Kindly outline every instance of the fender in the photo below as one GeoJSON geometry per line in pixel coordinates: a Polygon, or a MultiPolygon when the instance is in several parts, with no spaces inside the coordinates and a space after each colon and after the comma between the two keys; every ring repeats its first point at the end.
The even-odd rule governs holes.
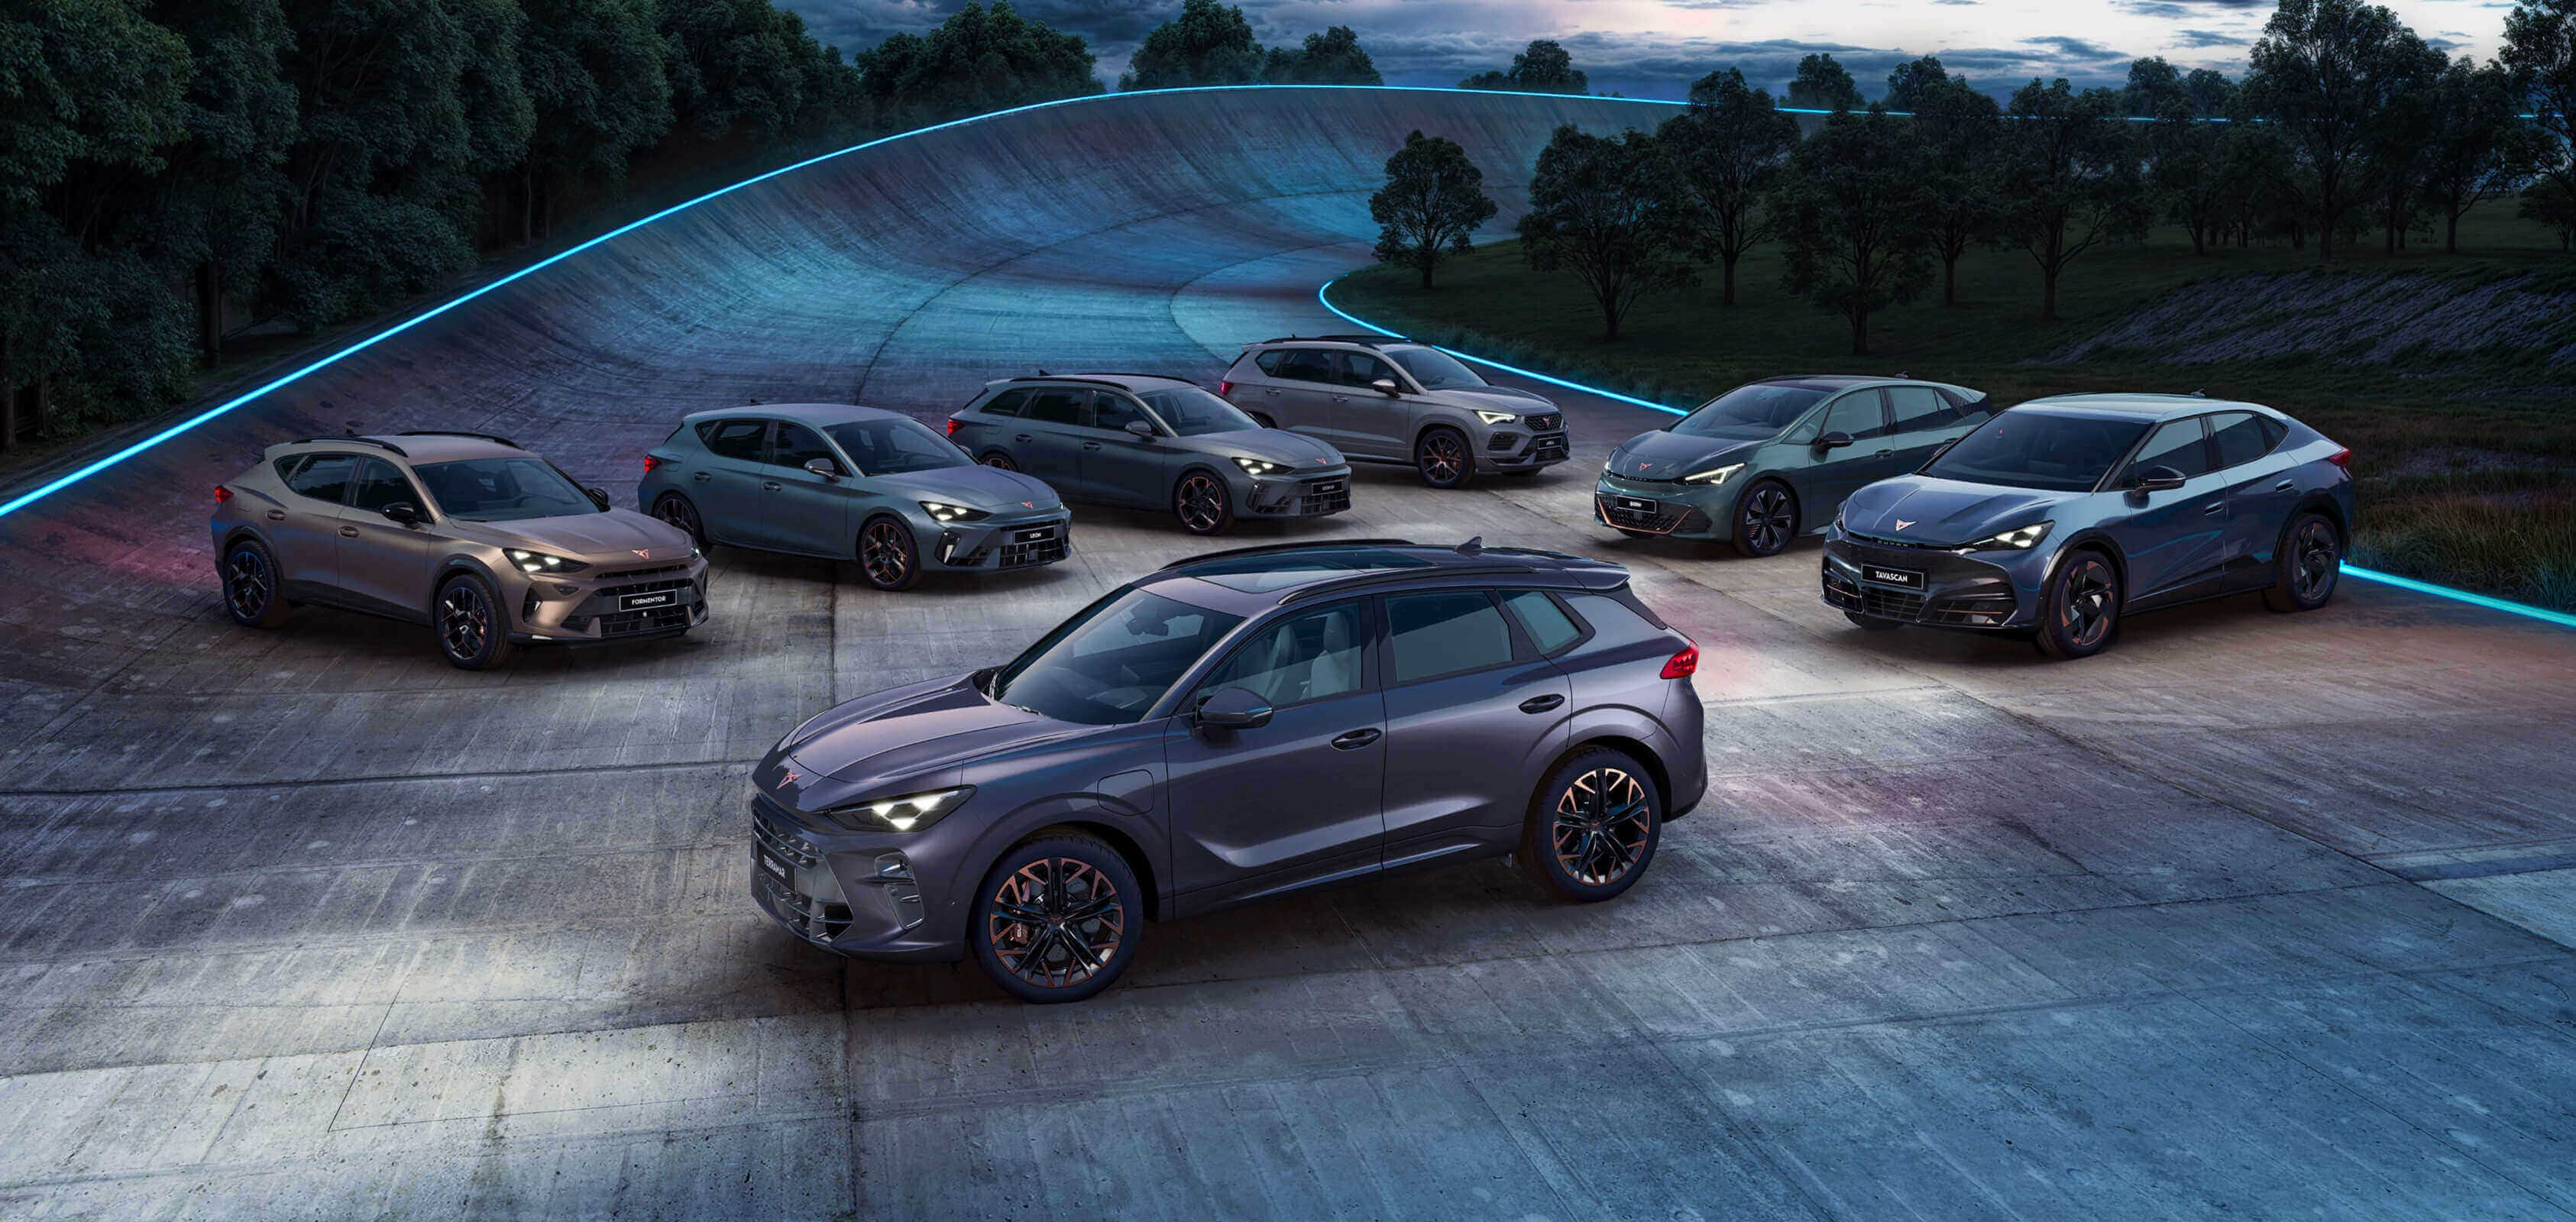
{"type": "MultiPolygon", "coordinates": [[[[460,572],[474,573],[490,584],[496,592],[506,587],[497,574],[478,558],[466,553],[454,553],[434,563],[431,577],[418,605],[425,623],[436,624],[436,592],[450,577],[460,572]]],[[[501,609],[514,626],[518,624],[519,614],[517,606],[506,606],[501,609]]]]}

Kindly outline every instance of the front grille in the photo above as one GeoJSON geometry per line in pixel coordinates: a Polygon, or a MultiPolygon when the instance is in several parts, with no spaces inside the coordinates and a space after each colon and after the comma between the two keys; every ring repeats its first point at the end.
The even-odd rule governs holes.
{"type": "Polygon", "coordinates": [[[1931,605],[1929,622],[1973,626],[1999,626],[2012,615],[2018,603],[2011,594],[1991,593],[1946,597],[1931,605]]]}
{"type": "Polygon", "coordinates": [[[1547,414],[1524,416],[1522,421],[1532,430],[1543,433],[1558,430],[1564,428],[1564,420],[1561,414],[1551,413],[1547,414]]]}
{"type": "Polygon", "coordinates": [[[668,574],[684,574],[689,566],[682,564],[657,565],[649,567],[605,572],[600,575],[599,580],[613,580],[642,578],[668,574]]]}
{"type": "Polygon", "coordinates": [[[801,867],[811,868],[820,864],[820,856],[813,846],[792,832],[775,826],[766,818],[756,814],[753,820],[754,836],[765,846],[784,859],[801,867]]]}
{"type": "Polygon", "coordinates": [[[1351,503],[1347,476],[1303,485],[1299,502],[1299,513],[1305,515],[1324,514],[1347,510],[1351,503]],[[1329,491],[1314,491],[1318,486],[1329,486],[1329,491]]]}
{"type": "Polygon", "coordinates": [[[776,917],[792,932],[816,943],[829,943],[847,931],[853,921],[849,905],[809,896],[779,881],[755,863],[753,868],[755,880],[772,904],[776,917]]]}
{"type": "Polygon", "coordinates": [[[597,593],[599,597],[617,599],[629,595],[692,588],[692,582],[685,578],[673,578],[604,588],[597,593]]]}
{"type": "Polygon", "coordinates": [[[1006,569],[1050,563],[1066,559],[1069,554],[1069,540],[1058,537],[1019,543],[1008,543],[1000,546],[997,566],[1006,569]]]}
{"type": "Polygon", "coordinates": [[[1908,540],[1889,539],[1855,532],[1845,528],[1845,535],[1853,540],[1879,546],[1915,550],[1953,550],[1950,545],[1908,540]]]}
{"type": "Polygon", "coordinates": [[[1687,509],[1675,509],[1655,502],[1652,510],[1623,506],[1618,498],[1596,494],[1596,505],[1604,520],[1615,527],[1653,533],[1670,533],[1681,525],[1687,509]]]}
{"type": "Polygon", "coordinates": [[[676,630],[688,627],[690,623],[690,607],[684,603],[666,607],[606,613],[595,618],[602,638],[609,638],[676,630]]]}
{"type": "Polygon", "coordinates": [[[1920,619],[1925,600],[1922,594],[1912,593],[1856,584],[1838,574],[1828,571],[1822,576],[1825,599],[1835,607],[1879,617],[1911,622],[1920,619]]]}

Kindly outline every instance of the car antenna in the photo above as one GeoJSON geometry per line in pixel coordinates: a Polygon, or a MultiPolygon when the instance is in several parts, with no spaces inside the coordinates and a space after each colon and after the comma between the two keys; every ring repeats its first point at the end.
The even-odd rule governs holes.
{"type": "Polygon", "coordinates": [[[1465,556],[1478,556],[1484,550],[1482,545],[1481,536],[1475,536],[1460,545],[1455,549],[1456,553],[1465,556]]]}
{"type": "Polygon", "coordinates": [[[2205,389],[2197,389],[2192,392],[2190,397],[2195,397],[2206,398],[2207,396],[2205,389]]]}
{"type": "Polygon", "coordinates": [[[1910,373],[1906,371],[1901,371],[1895,377],[1901,380],[1910,380],[1910,373]]]}
{"type": "Polygon", "coordinates": [[[1052,376],[1050,372],[1042,367],[1037,370],[1038,377],[1047,377],[1052,376]]]}

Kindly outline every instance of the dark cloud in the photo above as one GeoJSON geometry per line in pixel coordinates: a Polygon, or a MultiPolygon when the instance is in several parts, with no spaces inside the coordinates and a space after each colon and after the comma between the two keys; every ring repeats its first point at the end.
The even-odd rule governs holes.
{"type": "Polygon", "coordinates": [[[2182,46],[2196,49],[2222,47],[2239,47],[2248,45],[2251,41],[2250,36],[2219,31],[2196,29],[2182,29],[2176,32],[2176,41],[2182,46]]]}

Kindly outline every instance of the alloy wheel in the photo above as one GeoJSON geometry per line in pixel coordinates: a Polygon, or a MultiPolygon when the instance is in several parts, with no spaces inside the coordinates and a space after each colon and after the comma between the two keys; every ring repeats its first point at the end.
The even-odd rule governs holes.
{"type": "Polygon", "coordinates": [[[2089,649],[2101,642],[2110,629],[2116,613],[2116,580],[2107,562],[2096,557],[2086,556],[2074,561],[2064,576],[2065,588],[2060,620],[2069,644],[2079,650],[2089,649]]]}
{"type": "Polygon", "coordinates": [[[1083,983],[1105,969],[1118,953],[1128,923],[1122,896],[1105,873],[1078,859],[1059,857],[1035,860],[1004,879],[992,897],[985,934],[996,957],[1005,970],[1023,982],[1042,988],[1065,988],[1083,983]]]}
{"type": "Polygon", "coordinates": [[[491,633],[491,606],[473,582],[461,580],[451,584],[440,598],[439,632],[441,644],[452,659],[469,660],[480,656],[491,633]]]}
{"type": "Polygon", "coordinates": [[[1453,435],[1445,432],[1434,432],[1422,440],[1419,462],[1423,474],[1428,481],[1438,484],[1446,484],[1460,478],[1467,461],[1466,449],[1463,442],[1453,435]]]}
{"type": "Polygon", "coordinates": [[[2301,530],[2293,548],[2295,566],[2292,578],[2294,591],[2302,602],[2314,602],[2322,599],[2331,588],[2339,572],[2339,548],[2333,529],[2323,520],[2310,520],[2301,530]]]}
{"type": "Polygon", "coordinates": [[[902,527],[891,521],[879,520],[870,524],[863,533],[860,559],[866,576],[873,584],[890,588],[899,586],[909,574],[912,563],[902,527]]]}
{"type": "Polygon", "coordinates": [[[1787,493],[1776,485],[1766,484],[1753,490],[1746,498],[1740,516],[1739,527],[1755,550],[1767,555],[1783,547],[1793,526],[1792,514],[1787,493]]]}
{"type": "Polygon", "coordinates": [[[674,495],[665,497],[658,505],[656,515],[659,519],[687,534],[693,543],[703,538],[695,509],[684,498],[674,495]]]}
{"type": "Polygon", "coordinates": [[[1552,834],[1554,852],[1565,875],[1586,886],[1604,886],[1619,881],[1639,862],[1652,827],[1653,813],[1645,786],[1624,769],[1604,766],[1583,773],[1566,786],[1556,804],[1552,834]]]}
{"type": "Polygon", "coordinates": [[[257,620],[266,612],[273,589],[273,579],[265,559],[254,547],[243,547],[232,553],[226,567],[225,592],[229,606],[236,616],[245,620],[257,620]]]}
{"type": "Polygon", "coordinates": [[[1204,474],[1191,474],[1180,485],[1176,499],[1177,512],[1184,525],[1194,532],[1205,533],[1214,531],[1222,525],[1225,511],[1224,490],[1214,478],[1204,474]]]}
{"type": "Polygon", "coordinates": [[[1019,469],[1008,455],[998,452],[986,455],[981,461],[983,465],[1007,471],[1015,471],[1019,469]]]}

